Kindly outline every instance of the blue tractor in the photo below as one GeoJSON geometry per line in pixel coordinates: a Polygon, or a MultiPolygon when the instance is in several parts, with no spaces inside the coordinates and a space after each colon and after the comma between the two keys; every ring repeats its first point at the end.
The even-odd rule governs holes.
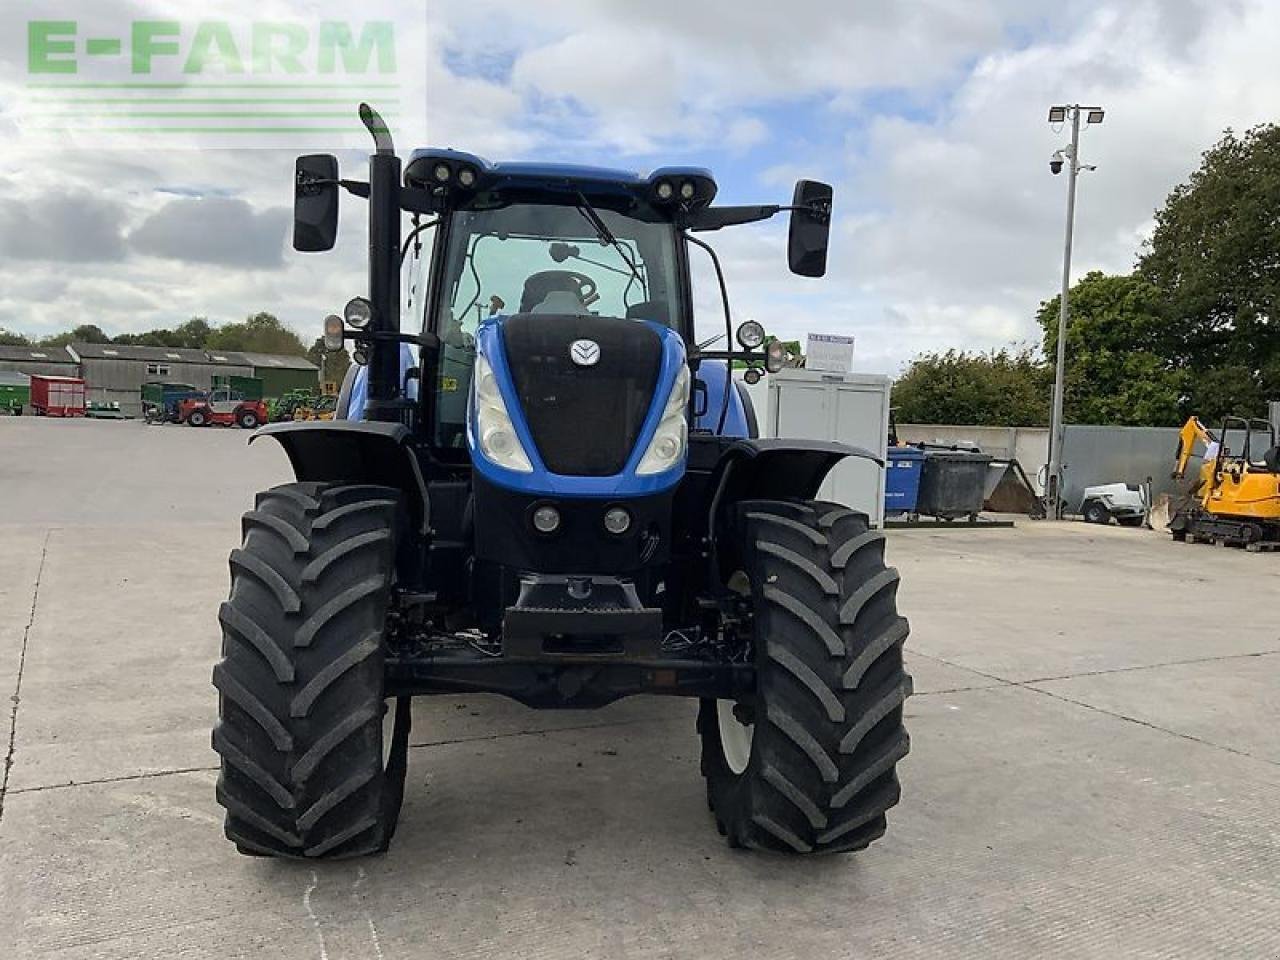
{"type": "Polygon", "coordinates": [[[900,791],[895,766],[909,751],[902,708],[912,686],[901,656],[908,624],[896,611],[897,572],[884,563],[884,538],[859,511],[814,499],[827,473],[844,458],[873,455],[838,443],[758,438],[748,398],[729,373],[735,363],[750,381],[782,365],[783,353],[749,320],[734,331],[715,253],[697,234],[790,213],[789,260],[793,273],[814,278],[825,273],[832,192],[825,184],[800,180],[791,205],[715,206],[716,183],[707,170],[671,166],[646,174],[556,164],[498,163],[451,150],[415,150],[404,167],[378,114],[362,105],[361,116],[375,141],[367,182],[341,179],[332,155],[302,156],[296,166],[294,246],[304,252],[333,247],[340,189],[369,201],[369,290],[324,323],[329,348],[352,342],[360,374],[334,421],[272,424],[254,434],[282,443],[298,480],[262,492],[243,520],[243,544],[230,555],[231,592],[219,612],[224,648],[213,675],[221,709],[212,744],[222,758],[216,796],[226,810],[225,832],[243,854],[335,859],[385,851],[393,835],[403,791],[413,695],[497,692],[536,708],[592,708],[632,694],[696,697],[708,805],[729,845],[796,853],[859,850],[881,836],[900,791]],[[716,351],[694,340],[689,260],[696,247],[710,256],[720,280],[727,343],[716,351]]]}

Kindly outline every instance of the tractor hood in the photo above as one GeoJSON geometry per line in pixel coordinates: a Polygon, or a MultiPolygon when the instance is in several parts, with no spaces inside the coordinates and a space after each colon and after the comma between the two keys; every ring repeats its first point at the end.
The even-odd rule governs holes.
{"type": "Polygon", "coordinates": [[[668,328],[648,321],[588,315],[522,314],[492,317],[477,330],[477,358],[468,413],[468,442],[476,470],[489,480],[508,489],[548,496],[632,497],[660,492],[674,486],[682,477],[687,457],[687,406],[689,375],[682,338],[668,328]]]}

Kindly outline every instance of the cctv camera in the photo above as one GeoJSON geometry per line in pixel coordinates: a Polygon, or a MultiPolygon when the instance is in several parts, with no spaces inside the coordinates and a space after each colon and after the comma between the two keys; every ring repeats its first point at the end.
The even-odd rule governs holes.
{"type": "Polygon", "coordinates": [[[1060,174],[1064,164],[1064,161],[1059,157],[1050,158],[1049,165],[1052,174],[1056,175],[1060,174]]]}

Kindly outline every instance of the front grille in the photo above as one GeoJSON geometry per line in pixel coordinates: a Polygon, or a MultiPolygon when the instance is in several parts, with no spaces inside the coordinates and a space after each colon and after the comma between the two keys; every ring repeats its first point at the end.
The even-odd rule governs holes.
{"type": "Polygon", "coordinates": [[[662,346],[658,333],[639,321],[604,317],[518,314],[503,323],[506,353],[521,407],[544,465],[553,472],[564,475],[605,476],[620,473],[627,462],[651,406],[661,366],[662,346]],[[593,340],[600,346],[600,360],[589,368],[577,365],[570,359],[570,344],[579,339],[593,340]]]}

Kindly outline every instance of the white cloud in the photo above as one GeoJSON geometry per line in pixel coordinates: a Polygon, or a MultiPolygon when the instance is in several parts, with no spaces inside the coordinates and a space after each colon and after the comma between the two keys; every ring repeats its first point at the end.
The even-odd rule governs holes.
{"type": "Polygon", "coordinates": [[[957,91],[944,121],[930,126],[888,118],[873,122],[868,149],[843,185],[847,193],[875,198],[877,216],[839,231],[832,258],[856,285],[875,294],[913,332],[933,333],[940,304],[955,322],[942,330],[933,346],[993,347],[1011,339],[1039,339],[1033,315],[1041,299],[1053,295],[1059,281],[1065,208],[1065,178],[1048,175],[1047,156],[1070,135],[1044,123],[1048,105],[1074,99],[1106,106],[1106,122],[1086,129],[1080,155],[1099,170],[1081,175],[1073,277],[1095,268],[1126,272],[1151,226],[1151,215],[1172,187],[1195,169],[1199,154],[1228,126],[1242,128],[1274,118],[1280,78],[1266,50],[1280,31],[1280,6],[1258,3],[1228,7],[1147,2],[1098,12],[1066,39],[984,57],[957,91]],[[958,310],[988,319],[975,325],[959,322],[958,310]]]}
{"type": "MultiPolygon", "coordinates": [[[[687,163],[715,150],[767,161],[744,177],[772,199],[806,174],[837,184],[830,275],[820,282],[793,278],[785,267],[785,222],[707,234],[723,255],[735,311],[790,337],[823,328],[857,334],[861,367],[893,372],[916,350],[997,346],[1012,339],[1035,339],[1034,310],[1057,287],[1065,185],[1046,171],[1047,155],[1064,140],[1043,122],[1048,104],[1072,98],[1105,105],[1108,120],[1085,135],[1084,156],[1100,168],[1081,181],[1075,272],[1129,269],[1155,208],[1228,124],[1240,128],[1273,118],[1280,91],[1273,46],[1280,33],[1280,5],[1263,0],[1211,3],[1206,0],[1090,0],[1072,5],[1046,0],[840,4],[811,0],[790,3],[586,0],[531,4],[524,0],[442,0],[426,7],[425,96],[416,88],[401,95],[401,148],[427,141],[501,158],[577,158],[628,164],[635,154],[657,153],[687,163]]],[[[89,320],[113,331],[170,326],[195,313],[229,321],[261,308],[275,312],[310,337],[322,316],[365,287],[361,204],[344,199],[339,246],[324,257],[285,253],[271,270],[221,266],[170,243],[181,264],[139,255],[123,241],[164,209],[190,208],[166,191],[211,188],[252,224],[269,222],[289,196],[293,156],[284,150],[37,150],[9,138],[0,159],[0,244],[0,323],[40,334],[89,320]],[[52,195],[72,205],[71,218],[32,219],[52,195]],[[103,263],[58,238],[79,242],[92,237],[117,260],[103,263]]],[[[0,103],[17,98],[23,64],[0,58],[0,103]]],[[[718,330],[718,293],[699,283],[700,327],[718,330]]],[[[280,19],[310,6],[271,0],[269,5],[232,4],[280,19]]],[[[362,150],[341,152],[345,175],[362,176],[362,150]]],[[[162,10],[160,0],[141,1],[120,11],[162,10]]]]}

